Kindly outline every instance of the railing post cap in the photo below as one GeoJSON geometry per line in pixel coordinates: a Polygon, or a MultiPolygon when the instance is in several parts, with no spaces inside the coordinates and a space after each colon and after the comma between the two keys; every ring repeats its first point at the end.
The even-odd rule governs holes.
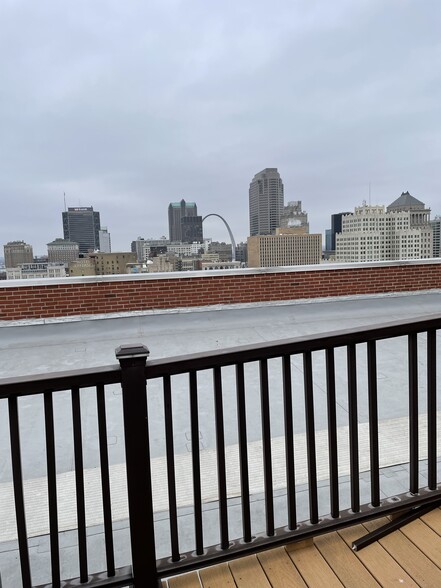
{"type": "Polygon", "coordinates": [[[139,344],[120,345],[115,351],[116,357],[118,360],[140,358],[146,358],[149,354],[149,350],[145,345],[139,344]]]}

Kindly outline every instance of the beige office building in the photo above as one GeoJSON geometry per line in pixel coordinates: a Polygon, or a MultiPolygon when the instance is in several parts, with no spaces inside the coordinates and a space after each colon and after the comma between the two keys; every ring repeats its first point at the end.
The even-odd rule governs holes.
{"type": "Polygon", "coordinates": [[[69,276],[76,276],[99,275],[112,275],[132,273],[133,264],[137,264],[137,257],[135,252],[105,253],[97,252],[89,254],[89,256],[69,263],[69,276]]]}
{"type": "Polygon", "coordinates": [[[90,258],[95,261],[96,275],[105,275],[124,274],[128,273],[128,264],[133,264],[137,262],[137,257],[136,253],[131,252],[105,253],[98,252],[90,254],[90,258]]]}
{"type": "Polygon", "coordinates": [[[48,254],[48,262],[62,262],[67,264],[72,261],[78,259],[79,255],[79,247],[78,243],[70,241],[60,238],[56,238],[55,240],[47,244],[48,254]]]}
{"type": "Polygon", "coordinates": [[[8,242],[4,247],[4,258],[5,268],[16,268],[25,263],[33,263],[33,249],[31,245],[27,244],[23,241],[14,241],[12,242],[8,242]]]}
{"type": "Polygon", "coordinates": [[[380,205],[356,207],[353,214],[347,214],[342,217],[342,232],[336,235],[336,243],[335,260],[341,262],[361,262],[391,260],[422,259],[433,257],[432,244],[432,228],[430,224],[430,209],[426,209],[424,204],[406,192],[386,208],[380,205]]]}
{"type": "Polygon", "coordinates": [[[278,228],[275,235],[267,235],[253,236],[248,238],[248,267],[269,267],[302,265],[318,264],[321,262],[322,248],[322,234],[308,234],[303,226],[296,228],[278,228]]]}

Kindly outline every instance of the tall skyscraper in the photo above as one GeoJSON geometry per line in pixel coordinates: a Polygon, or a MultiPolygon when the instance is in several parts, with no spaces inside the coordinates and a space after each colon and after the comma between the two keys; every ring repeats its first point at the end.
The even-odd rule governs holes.
{"type": "Polygon", "coordinates": [[[197,216],[197,205],[193,202],[187,202],[183,199],[179,202],[173,202],[169,204],[168,212],[169,220],[169,237],[171,242],[176,241],[182,241],[182,219],[185,217],[193,217],[197,216]]]}
{"type": "Polygon", "coordinates": [[[343,216],[347,215],[352,213],[349,210],[344,212],[336,213],[331,215],[331,235],[330,250],[335,251],[336,235],[337,233],[341,233],[342,229],[342,220],[343,216]]]}
{"type": "Polygon", "coordinates": [[[274,234],[276,228],[280,227],[280,222],[284,207],[284,190],[281,178],[277,168],[267,168],[256,174],[250,184],[249,193],[250,236],[274,234]]]}
{"type": "Polygon", "coordinates": [[[78,243],[80,253],[85,253],[99,249],[100,213],[93,210],[93,207],[69,207],[68,210],[62,213],[64,238],[66,240],[78,243]]]}

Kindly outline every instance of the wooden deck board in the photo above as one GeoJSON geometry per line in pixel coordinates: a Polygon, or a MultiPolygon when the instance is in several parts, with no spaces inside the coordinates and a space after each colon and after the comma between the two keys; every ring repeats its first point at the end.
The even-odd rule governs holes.
{"type": "Polygon", "coordinates": [[[271,585],[256,555],[252,555],[240,559],[231,561],[229,564],[230,569],[238,588],[271,588],[271,585]]]}
{"type": "Polygon", "coordinates": [[[168,580],[168,584],[169,588],[201,588],[201,584],[197,572],[191,572],[168,580]]]}
{"type": "Polygon", "coordinates": [[[169,579],[168,582],[169,588],[201,588],[201,584],[197,572],[191,572],[186,574],[169,579]]]}
{"type": "Polygon", "coordinates": [[[337,533],[333,532],[316,538],[314,542],[322,555],[346,588],[369,588],[379,586],[379,584],[350,547],[337,533]]]}
{"type": "Polygon", "coordinates": [[[201,581],[204,588],[235,588],[236,584],[227,563],[223,563],[216,566],[203,569],[199,572],[201,581]]]}
{"type": "MultiPolygon", "coordinates": [[[[379,584],[385,588],[396,586],[411,587],[415,588],[418,586],[412,578],[378,542],[376,542],[355,553],[356,555],[374,577],[379,584]]],[[[342,530],[338,533],[351,548],[353,541],[367,534],[367,530],[361,525],[357,525],[342,530]]]]}
{"type": "Polygon", "coordinates": [[[441,539],[437,533],[433,529],[420,519],[417,519],[411,523],[402,527],[401,531],[416,546],[439,568],[441,568],[441,556],[440,543],[441,539]]]}
{"type": "Polygon", "coordinates": [[[272,550],[259,553],[257,556],[270,582],[273,587],[288,588],[307,588],[307,586],[284,548],[280,547],[272,550]]]}
{"type": "MultiPolygon", "coordinates": [[[[379,542],[388,552],[407,572],[419,586],[426,588],[432,588],[441,586],[441,570],[423,553],[403,534],[400,529],[379,540],[379,542]]],[[[388,518],[383,518],[363,524],[368,531],[374,530],[388,522],[388,518]]]]}
{"type": "Polygon", "coordinates": [[[342,588],[343,585],[333,571],[321,554],[315,545],[309,545],[300,550],[287,545],[286,550],[299,571],[307,586],[325,586],[328,588],[342,588]]]}
{"type": "Polygon", "coordinates": [[[441,536],[441,508],[436,508],[421,517],[424,522],[434,530],[437,534],[441,536]]]}

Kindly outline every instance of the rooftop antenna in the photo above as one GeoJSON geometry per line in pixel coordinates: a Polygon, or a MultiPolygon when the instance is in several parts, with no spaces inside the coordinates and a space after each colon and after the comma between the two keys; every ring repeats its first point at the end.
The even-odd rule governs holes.
{"type": "Polygon", "coordinates": [[[371,182],[369,182],[369,206],[371,206],[371,182]]]}
{"type": "Polygon", "coordinates": [[[63,195],[64,193],[64,208],[65,212],[67,211],[66,204],[66,195],[64,191],[63,195]]]}

